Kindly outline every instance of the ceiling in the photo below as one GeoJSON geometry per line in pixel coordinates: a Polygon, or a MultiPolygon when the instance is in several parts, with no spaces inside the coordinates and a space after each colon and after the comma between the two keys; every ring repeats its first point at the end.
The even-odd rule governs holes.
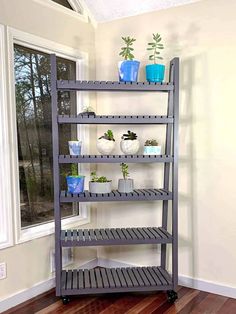
{"type": "Polygon", "coordinates": [[[147,12],[164,9],[180,5],[183,5],[199,1],[201,0],[83,0],[89,10],[92,14],[94,18],[97,22],[104,22],[135,15],[141,14],[147,12]]]}

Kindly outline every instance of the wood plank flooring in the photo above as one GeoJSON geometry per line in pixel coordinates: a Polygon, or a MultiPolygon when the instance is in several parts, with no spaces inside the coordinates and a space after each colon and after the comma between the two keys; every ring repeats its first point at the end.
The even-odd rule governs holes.
{"type": "Polygon", "coordinates": [[[69,304],[63,305],[60,298],[56,297],[54,289],[17,306],[16,307],[4,312],[4,314],[59,314],[63,313],[68,314],[137,314],[163,314],[173,314],[177,313],[184,314],[236,314],[236,299],[229,298],[192,289],[184,287],[178,287],[178,294],[179,298],[173,306],[167,302],[166,295],[164,292],[143,294],[138,293],[92,296],[86,296],[76,297],[71,300],[69,304]]]}

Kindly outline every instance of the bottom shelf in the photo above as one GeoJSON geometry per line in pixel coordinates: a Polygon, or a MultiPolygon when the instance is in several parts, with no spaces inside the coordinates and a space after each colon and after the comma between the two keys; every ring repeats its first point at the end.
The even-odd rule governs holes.
{"type": "Polygon", "coordinates": [[[87,294],[106,293],[127,292],[146,291],[171,290],[173,286],[171,277],[166,270],[160,267],[134,267],[130,268],[101,268],[78,270],[63,270],[61,280],[61,295],[74,295],[87,294]]]}

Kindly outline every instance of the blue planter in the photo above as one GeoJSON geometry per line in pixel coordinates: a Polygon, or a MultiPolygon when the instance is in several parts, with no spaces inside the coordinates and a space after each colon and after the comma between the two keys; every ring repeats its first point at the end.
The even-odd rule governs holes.
{"type": "Polygon", "coordinates": [[[70,155],[74,156],[76,155],[80,155],[81,153],[81,141],[70,141],[68,142],[70,155]]]}
{"type": "Polygon", "coordinates": [[[131,60],[127,60],[123,61],[120,61],[118,65],[119,71],[119,81],[122,82],[136,82],[138,78],[138,74],[140,62],[139,61],[131,60]]]}
{"type": "Polygon", "coordinates": [[[84,192],[84,181],[85,177],[83,176],[68,176],[66,177],[67,185],[67,189],[69,193],[79,193],[84,192]]]}
{"type": "Polygon", "coordinates": [[[160,64],[152,64],[150,65],[146,65],[146,80],[149,82],[162,82],[164,79],[165,70],[165,66],[160,64]]]}

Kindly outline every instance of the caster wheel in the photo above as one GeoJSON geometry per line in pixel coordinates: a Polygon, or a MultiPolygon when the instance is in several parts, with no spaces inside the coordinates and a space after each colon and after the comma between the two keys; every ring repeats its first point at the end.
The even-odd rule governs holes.
{"type": "Polygon", "coordinates": [[[62,303],[65,305],[69,303],[70,301],[69,297],[67,296],[62,296],[62,303]]]}
{"type": "Polygon", "coordinates": [[[168,292],[167,290],[167,296],[168,302],[173,304],[178,298],[178,294],[173,290],[169,290],[168,292]]]}

